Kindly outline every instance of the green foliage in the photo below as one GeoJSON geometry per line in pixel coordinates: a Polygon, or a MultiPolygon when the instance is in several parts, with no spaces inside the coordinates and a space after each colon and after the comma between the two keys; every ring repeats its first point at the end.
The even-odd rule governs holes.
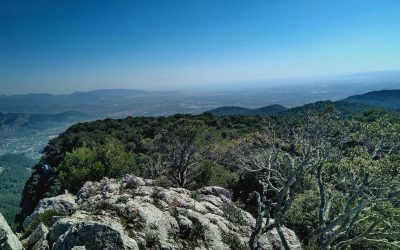
{"type": "Polygon", "coordinates": [[[246,221],[244,216],[241,210],[232,204],[226,203],[222,208],[222,210],[229,221],[238,225],[245,225],[246,221]]]}
{"type": "Polygon", "coordinates": [[[209,186],[218,186],[226,188],[232,187],[237,181],[237,175],[225,167],[218,164],[209,160],[208,160],[201,163],[199,175],[195,178],[196,186],[200,187],[209,186]]]}
{"type": "MultiPolygon", "coordinates": [[[[45,197],[50,197],[61,193],[66,189],[75,193],[85,181],[98,179],[105,176],[117,178],[127,173],[131,173],[143,176],[147,178],[154,178],[165,186],[172,186],[171,180],[162,176],[154,177],[151,173],[147,159],[151,158],[153,154],[162,152],[159,142],[168,141],[165,136],[167,131],[173,131],[183,125],[187,127],[175,131],[182,136],[186,135],[191,138],[193,132],[198,139],[195,144],[200,146],[213,137],[220,136],[225,140],[233,139],[262,128],[263,120],[257,117],[248,116],[236,117],[215,117],[209,114],[199,116],[185,115],[177,115],[169,117],[129,117],[125,119],[115,120],[109,119],[87,123],[81,123],[73,126],[56,138],[50,141],[48,145],[44,150],[44,155],[39,163],[34,168],[31,176],[25,185],[21,202],[22,212],[19,216],[20,221],[32,212],[38,201],[45,197]]],[[[165,160],[166,154],[162,153],[161,158],[165,160]]]]}
{"type": "Polygon", "coordinates": [[[287,110],[287,108],[281,105],[275,104],[276,105],[271,105],[259,108],[253,109],[232,106],[226,107],[222,107],[206,111],[212,114],[217,116],[238,115],[264,115],[262,116],[270,115],[274,115],[278,114],[283,111],[287,110]]]}
{"type": "MultiPolygon", "coordinates": [[[[288,126],[296,132],[315,133],[319,127],[307,127],[304,116],[307,106],[278,117],[234,116],[215,117],[209,114],[204,114],[199,116],[181,115],[153,118],[141,117],[116,120],[107,120],[75,125],[49,143],[39,164],[34,167],[33,172],[24,189],[24,197],[21,203],[23,210],[21,218],[29,214],[40,199],[61,193],[66,189],[75,193],[87,180],[96,181],[106,176],[116,178],[131,173],[156,180],[156,184],[164,187],[177,186],[171,177],[176,173],[177,166],[190,165],[190,171],[185,173],[193,178],[188,188],[196,189],[203,186],[220,186],[231,189],[236,201],[245,204],[245,208],[255,216],[256,209],[252,193],[261,189],[257,174],[247,172],[239,167],[239,161],[235,156],[235,147],[242,142],[256,138],[256,143],[264,143],[266,147],[279,149],[282,153],[276,156],[281,170],[285,170],[296,159],[308,150],[307,142],[297,143],[286,134],[288,126]],[[262,136],[268,124],[274,124],[274,137],[262,136]],[[288,153],[293,159],[287,158],[288,153]]],[[[342,215],[349,197],[355,197],[351,209],[377,196],[386,202],[375,203],[359,213],[357,219],[358,223],[339,239],[334,240],[331,244],[336,244],[343,239],[353,239],[371,225],[375,220],[382,218],[390,219],[390,223],[379,223],[375,226],[384,233],[399,227],[399,204],[391,199],[399,194],[399,166],[400,154],[399,150],[400,126],[395,117],[390,113],[377,110],[365,112],[353,118],[347,117],[357,109],[365,111],[365,105],[353,104],[347,106],[344,102],[332,103],[347,110],[341,122],[329,127],[329,136],[336,137],[323,145],[317,144],[330,153],[330,145],[335,144],[335,157],[322,165],[322,179],[327,198],[332,204],[323,224],[329,224],[338,216],[342,215]]],[[[293,203],[285,207],[284,225],[295,231],[305,245],[313,235],[314,230],[319,226],[320,187],[316,180],[314,166],[295,178],[297,187],[290,195],[294,197],[293,203]]],[[[235,207],[227,203],[223,208],[225,214],[231,222],[242,225],[245,221],[243,214],[235,207]]],[[[204,237],[204,229],[201,224],[195,222],[192,230],[181,228],[180,236],[194,240],[204,237]]],[[[332,106],[331,101],[314,104],[319,111],[329,110],[332,106]]],[[[240,249],[240,245],[233,235],[223,235],[224,239],[235,245],[236,249],[240,249]]],[[[252,152],[255,165],[263,161],[255,148],[252,152]]],[[[150,235],[147,243],[149,247],[155,247],[158,241],[150,235]]],[[[377,246],[373,243],[360,241],[351,245],[357,248],[363,244],[377,246]]],[[[273,192],[268,192],[266,197],[274,201],[273,192]]],[[[391,243],[399,239],[391,238],[384,238],[391,243]]],[[[274,185],[279,186],[278,179],[273,179],[274,185]]],[[[153,198],[158,202],[161,198],[155,194],[153,198]]],[[[331,230],[338,230],[338,225],[331,230]]],[[[270,215],[274,216],[273,208],[270,215]]]]}
{"type": "Polygon", "coordinates": [[[102,162],[96,160],[96,152],[88,148],[79,148],[67,153],[64,159],[61,163],[58,170],[58,177],[63,185],[68,189],[73,192],[78,191],[81,186],[87,181],[93,181],[101,179],[105,174],[105,168],[102,162]]]}
{"type": "Polygon", "coordinates": [[[31,168],[35,163],[35,161],[26,157],[23,155],[4,155],[0,157],[0,212],[2,213],[6,220],[14,231],[16,229],[16,225],[14,222],[14,217],[19,211],[18,205],[21,198],[21,191],[26,181],[29,177],[31,173],[31,168]]]}
{"type": "MultiPolygon", "coordinates": [[[[288,211],[285,216],[285,225],[289,228],[295,231],[297,236],[304,242],[307,242],[314,229],[318,226],[318,215],[320,202],[319,198],[318,189],[314,186],[315,188],[302,191],[297,196],[292,205],[288,211]]],[[[328,219],[334,219],[333,217],[339,214],[340,210],[344,204],[344,194],[336,191],[335,194],[336,199],[332,206],[333,214],[334,216],[328,219]]]]}
{"type": "Polygon", "coordinates": [[[116,178],[123,176],[129,173],[138,174],[138,169],[136,163],[135,154],[128,152],[126,152],[121,142],[116,139],[110,138],[104,141],[104,145],[100,146],[98,145],[93,147],[93,149],[86,147],[77,148],[72,150],[72,152],[67,152],[64,158],[57,169],[57,177],[64,188],[72,192],[76,192],[87,181],[95,181],[100,179],[105,176],[116,178]]]}
{"type": "Polygon", "coordinates": [[[135,154],[125,151],[124,146],[119,140],[113,138],[109,138],[102,147],[98,147],[96,152],[98,160],[106,167],[105,171],[106,171],[105,175],[114,178],[122,176],[129,173],[134,174],[138,174],[138,170],[136,164],[135,154]]]}
{"type": "Polygon", "coordinates": [[[305,241],[306,241],[311,234],[314,228],[317,228],[318,222],[319,194],[314,190],[307,190],[297,196],[293,203],[291,207],[288,211],[285,216],[285,222],[287,227],[295,231],[298,236],[305,241]]]}
{"type": "Polygon", "coordinates": [[[359,103],[373,106],[386,108],[391,109],[399,109],[400,105],[400,91],[398,90],[382,90],[380,91],[375,91],[359,95],[352,96],[345,99],[346,102],[355,103],[359,103]]]}
{"type": "Polygon", "coordinates": [[[39,215],[39,221],[48,227],[50,227],[52,225],[52,221],[53,217],[57,216],[61,216],[62,214],[54,210],[47,210],[40,214],[39,215]]]}
{"type": "Polygon", "coordinates": [[[241,240],[239,236],[233,233],[229,232],[230,233],[222,232],[221,237],[222,237],[222,241],[230,247],[230,249],[239,250],[247,250],[248,248],[241,240]]]}
{"type": "Polygon", "coordinates": [[[28,236],[31,232],[35,230],[39,224],[39,223],[43,223],[46,227],[51,227],[52,223],[52,220],[54,216],[59,216],[63,215],[54,210],[47,210],[42,213],[39,214],[38,219],[37,219],[33,221],[28,225],[24,229],[22,233],[23,233],[24,237],[28,236]]]}

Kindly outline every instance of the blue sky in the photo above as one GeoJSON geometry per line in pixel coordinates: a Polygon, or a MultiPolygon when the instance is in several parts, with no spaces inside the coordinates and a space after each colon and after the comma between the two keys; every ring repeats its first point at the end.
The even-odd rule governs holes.
{"type": "Polygon", "coordinates": [[[0,94],[8,94],[32,92],[45,92],[58,93],[103,88],[173,89],[265,80],[325,77],[362,72],[400,69],[400,1],[396,0],[250,0],[246,1],[226,0],[175,0],[111,1],[40,0],[34,1],[0,0],[0,94]]]}

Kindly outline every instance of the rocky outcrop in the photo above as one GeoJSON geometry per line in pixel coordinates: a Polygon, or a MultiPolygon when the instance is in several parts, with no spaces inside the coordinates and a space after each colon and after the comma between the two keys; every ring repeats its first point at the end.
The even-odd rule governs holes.
{"type": "Polygon", "coordinates": [[[59,196],[50,198],[46,198],[40,201],[36,207],[33,213],[24,220],[23,225],[24,228],[28,227],[31,223],[37,221],[39,216],[44,214],[51,213],[61,215],[68,215],[73,213],[77,209],[77,205],[75,201],[76,197],[72,195],[67,193],[59,196]]]}
{"type": "Polygon", "coordinates": [[[40,222],[32,233],[30,233],[29,237],[28,237],[22,241],[23,246],[27,249],[44,250],[49,249],[49,245],[47,239],[49,232],[48,228],[42,223],[40,222]]]}
{"type": "MultiPolygon", "coordinates": [[[[208,187],[195,191],[178,188],[171,188],[167,189],[155,186],[153,181],[144,179],[134,176],[127,176],[121,180],[117,180],[105,178],[99,182],[88,182],[82,187],[77,196],[66,194],[41,201],[31,216],[24,221],[25,232],[22,242],[26,249],[54,249],[58,250],[71,249],[125,249],[129,250],[138,249],[163,249],[167,250],[190,249],[239,249],[248,249],[247,244],[255,219],[248,213],[236,207],[230,199],[228,190],[218,187],[208,187]]],[[[260,249],[283,249],[282,244],[276,232],[272,231],[260,236],[259,243],[260,249]]],[[[300,244],[293,231],[283,228],[284,234],[293,249],[301,249],[300,244]]]]}
{"type": "Polygon", "coordinates": [[[58,250],[71,249],[71,247],[85,247],[88,249],[124,249],[133,250],[138,249],[137,242],[124,233],[124,229],[121,224],[113,219],[102,216],[96,216],[80,213],[74,213],[71,217],[67,217],[57,220],[52,227],[52,232],[49,239],[54,242],[53,249],[58,250]]]}
{"type": "Polygon", "coordinates": [[[0,216],[0,249],[5,250],[19,250],[23,249],[23,247],[17,236],[13,233],[11,229],[2,215],[1,213],[0,216]]]}

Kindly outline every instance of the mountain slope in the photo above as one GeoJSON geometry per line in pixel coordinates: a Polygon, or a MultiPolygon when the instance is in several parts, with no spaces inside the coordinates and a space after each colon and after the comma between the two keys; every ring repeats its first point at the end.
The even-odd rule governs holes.
{"type": "Polygon", "coordinates": [[[21,196],[21,192],[27,179],[28,179],[31,173],[31,167],[37,162],[22,155],[10,155],[6,155],[0,156],[0,169],[2,169],[0,172],[0,211],[4,216],[8,223],[14,227],[14,217],[19,210],[19,203],[21,196]]]}
{"type": "Polygon", "coordinates": [[[37,129],[42,130],[51,127],[56,127],[62,125],[69,124],[73,124],[82,121],[90,120],[90,116],[79,112],[70,111],[56,114],[33,114],[11,113],[0,113],[0,131],[7,129],[37,129]]]}
{"type": "Polygon", "coordinates": [[[241,115],[280,115],[284,116],[299,115],[303,115],[310,110],[314,111],[321,112],[325,111],[328,107],[333,107],[344,116],[359,114],[365,111],[376,108],[373,106],[360,103],[353,103],[342,101],[320,101],[318,102],[312,103],[297,107],[291,108],[286,108],[280,105],[274,105],[268,106],[261,108],[255,109],[251,109],[240,107],[223,107],[207,111],[207,113],[210,113],[216,116],[241,115]]]}
{"type": "Polygon", "coordinates": [[[357,103],[364,104],[372,106],[380,107],[394,110],[395,109],[399,109],[400,107],[400,90],[380,90],[382,91],[377,91],[369,92],[364,94],[351,96],[343,100],[344,101],[350,103],[357,103]]]}
{"type": "Polygon", "coordinates": [[[287,108],[281,105],[270,105],[263,107],[254,109],[239,107],[231,106],[227,106],[214,109],[207,111],[207,113],[210,113],[217,116],[234,115],[272,115],[277,114],[283,111],[287,110],[287,108]]]}
{"type": "Polygon", "coordinates": [[[38,158],[41,151],[47,143],[49,139],[57,135],[70,126],[76,123],[95,119],[87,115],[77,112],[63,112],[65,113],[53,114],[32,114],[10,113],[0,113],[0,154],[15,153],[22,153],[28,155],[33,158],[38,158]]]}
{"type": "Polygon", "coordinates": [[[375,109],[375,107],[364,104],[356,103],[350,103],[342,101],[338,101],[334,102],[330,101],[322,101],[318,102],[312,103],[297,107],[286,110],[280,113],[280,115],[290,116],[293,115],[304,115],[308,111],[324,112],[327,108],[332,107],[336,109],[340,114],[344,116],[355,115],[360,114],[368,110],[375,109]]]}
{"type": "Polygon", "coordinates": [[[8,96],[0,96],[0,112],[11,113],[24,113],[33,114],[37,113],[41,114],[46,113],[51,113],[49,114],[68,112],[72,110],[76,110],[84,113],[97,114],[106,113],[110,111],[121,111],[127,103],[131,103],[133,99],[140,99],[146,97],[148,93],[146,91],[126,89],[103,89],[101,90],[97,90],[85,92],[75,92],[71,94],[52,95],[50,94],[32,94],[8,96]]]}

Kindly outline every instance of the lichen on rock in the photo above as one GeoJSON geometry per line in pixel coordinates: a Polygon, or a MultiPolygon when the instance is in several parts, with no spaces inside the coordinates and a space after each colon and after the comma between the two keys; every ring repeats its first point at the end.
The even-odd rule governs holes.
{"type": "MultiPolygon", "coordinates": [[[[167,249],[171,250],[188,249],[248,249],[248,242],[255,220],[250,214],[237,207],[230,199],[230,192],[220,187],[206,187],[194,192],[180,188],[164,188],[155,186],[153,181],[130,175],[120,180],[105,178],[98,182],[87,182],[80,190],[76,196],[68,194],[42,200],[31,216],[25,220],[24,226],[29,227],[34,221],[38,221],[37,226],[26,234],[22,241],[27,249],[54,249],[58,250],[71,249],[124,249],[128,250],[141,249],[167,249]],[[45,222],[43,221],[43,214],[47,214],[45,222]],[[37,245],[43,248],[33,248],[37,245]]],[[[283,249],[281,242],[275,231],[260,235],[260,249],[283,249]]],[[[293,231],[283,227],[284,234],[288,236],[288,241],[293,249],[300,249],[301,245],[293,231]]]]}

